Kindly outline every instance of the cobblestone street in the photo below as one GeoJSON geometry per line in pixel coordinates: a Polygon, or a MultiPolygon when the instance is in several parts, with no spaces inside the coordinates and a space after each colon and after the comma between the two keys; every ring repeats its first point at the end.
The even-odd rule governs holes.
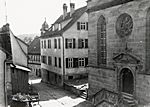
{"type": "Polygon", "coordinates": [[[65,90],[64,90],[52,85],[48,85],[44,83],[41,82],[41,79],[30,79],[29,83],[30,82],[31,83],[32,81],[32,86],[39,92],[40,96],[40,105],[43,107],[75,107],[81,103],[85,101],[85,100],[81,98],[76,96],[69,92],[65,90]]]}

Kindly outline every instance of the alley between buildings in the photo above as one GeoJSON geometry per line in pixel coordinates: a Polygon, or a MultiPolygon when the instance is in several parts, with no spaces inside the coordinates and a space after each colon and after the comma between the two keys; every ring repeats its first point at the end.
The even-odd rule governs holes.
{"type": "Polygon", "coordinates": [[[37,78],[38,79],[32,79],[34,78],[30,79],[29,83],[32,84],[33,89],[37,91],[38,93],[39,91],[40,99],[39,105],[40,103],[41,107],[81,107],[82,105],[83,102],[84,104],[85,100],[86,99],[83,99],[79,97],[78,97],[70,92],[55,86],[47,84],[41,82],[41,79],[37,78]]]}

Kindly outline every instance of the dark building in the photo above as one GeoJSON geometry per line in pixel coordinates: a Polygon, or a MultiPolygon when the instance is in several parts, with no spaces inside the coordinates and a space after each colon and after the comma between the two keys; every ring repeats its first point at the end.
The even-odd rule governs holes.
{"type": "Polygon", "coordinates": [[[4,50],[6,54],[5,65],[6,65],[5,68],[4,72],[5,76],[5,83],[8,83],[4,85],[8,88],[7,89],[8,94],[14,94],[19,92],[26,93],[28,92],[28,72],[30,72],[30,70],[27,66],[27,49],[28,45],[21,40],[15,36],[14,36],[9,27],[9,24],[5,24],[0,30],[0,47],[4,50]]]}
{"type": "Polygon", "coordinates": [[[41,64],[40,60],[41,62],[40,58],[41,60],[40,55],[41,55],[40,52],[41,54],[40,47],[40,38],[39,37],[35,37],[33,41],[31,43],[28,48],[28,58],[29,56],[28,65],[29,67],[32,71],[28,74],[33,75],[35,75],[41,77],[41,64]]]}

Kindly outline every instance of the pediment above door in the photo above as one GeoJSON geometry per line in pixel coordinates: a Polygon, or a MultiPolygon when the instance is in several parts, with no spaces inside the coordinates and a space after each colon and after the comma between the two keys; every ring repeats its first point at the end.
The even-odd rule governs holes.
{"type": "Polygon", "coordinates": [[[123,63],[136,64],[140,63],[140,60],[135,56],[131,54],[127,53],[121,53],[119,54],[114,57],[113,56],[113,60],[117,63],[123,63]]]}

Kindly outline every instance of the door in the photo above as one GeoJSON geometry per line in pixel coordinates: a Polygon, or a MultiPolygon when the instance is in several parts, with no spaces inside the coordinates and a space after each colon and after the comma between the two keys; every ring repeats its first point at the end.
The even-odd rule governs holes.
{"type": "Polygon", "coordinates": [[[134,88],[134,78],[132,73],[131,70],[127,69],[129,68],[126,68],[122,69],[122,70],[120,74],[121,78],[120,83],[121,87],[121,91],[126,93],[133,94],[134,88]]]}

